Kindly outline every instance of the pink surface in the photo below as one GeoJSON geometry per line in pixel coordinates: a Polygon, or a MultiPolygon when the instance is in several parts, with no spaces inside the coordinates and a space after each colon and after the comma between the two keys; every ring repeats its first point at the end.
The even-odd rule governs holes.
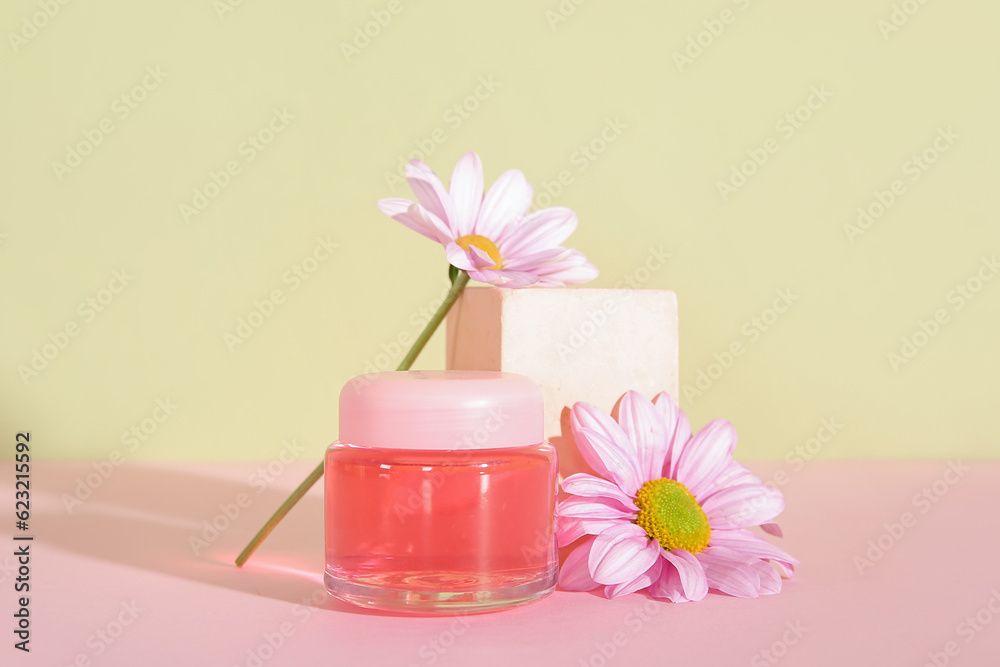
{"type": "MultiPolygon", "coordinates": [[[[779,595],[748,601],[712,594],[703,602],[674,606],[634,594],[610,602],[595,594],[561,592],[529,606],[480,616],[411,618],[369,613],[332,600],[322,591],[323,545],[322,496],[317,485],[242,571],[231,560],[263,521],[314,463],[295,464],[277,472],[258,465],[121,464],[70,514],[62,501],[93,469],[89,463],[33,463],[32,530],[32,652],[28,656],[12,648],[15,564],[12,545],[13,516],[4,520],[5,546],[0,554],[0,607],[5,623],[2,665],[360,665],[364,666],[653,665],[996,665],[1000,660],[1000,542],[995,511],[1000,497],[1000,463],[967,463],[968,471],[944,461],[916,462],[810,462],[800,469],[762,463],[749,466],[765,478],[781,482],[789,505],[781,520],[786,536],[781,544],[804,563],[800,573],[779,595]],[[232,524],[218,534],[202,533],[206,520],[232,524]],[[278,481],[258,484],[268,473],[278,481]],[[191,546],[192,535],[208,544],[191,546]]],[[[0,464],[2,495],[13,507],[13,469],[0,464]]]]}

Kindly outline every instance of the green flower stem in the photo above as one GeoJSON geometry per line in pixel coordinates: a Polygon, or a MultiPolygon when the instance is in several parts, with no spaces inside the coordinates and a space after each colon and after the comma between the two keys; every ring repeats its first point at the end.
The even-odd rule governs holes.
{"type": "MultiPolygon", "coordinates": [[[[292,508],[323,475],[325,462],[321,461],[309,475],[282,504],[252,539],[235,560],[237,567],[242,567],[254,552],[292,508]]],[[[470,280],[468,272],[458,271],[452,282],[452,286],[444,301],[427,324],[397,368],[397,371],[409,370],[470,280]]]]}

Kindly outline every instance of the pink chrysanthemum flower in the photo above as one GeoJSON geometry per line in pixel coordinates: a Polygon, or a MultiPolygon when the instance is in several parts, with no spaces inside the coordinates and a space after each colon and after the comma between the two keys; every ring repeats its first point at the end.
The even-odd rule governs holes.
{"type": "Polygon", "coordinates": [[[734,427],[725,420],[714,420],[693,437],[687,417],[669,395],[661,392],[654,402],[630,391],[620,401],[618,421],[587,403],[575,403],[571,415],[572,432],[582,456],[602,478],[580,472],[565,479],[561,488],[572,497],[558,503],[560,547],[587,535],[591,536],[568,556],[560,572],[559,583],[566,590],[590,590],[603,584],[606,597],[615,597],[647,588],[652,596],[679,602],[703,599],[710,588],[740,598],[780,592],[782,580],[775,568],[788,577],[799,563],[790,555],[747,529],[755,526],[780,537],[780,528],[771,521],[784,509],[783,495],[731,458],[737,441],[734,427]]]}
{"type": "Polygon", "coordinates": [[[481,160],[475,152],[468,152],[458,161],[451,178],[449,192],[427,164],[416,159],[406,166],[406,177],[419,202],[398,198],[389,198],[378,201],[380,210],[409,228],[445,246],[448,261],[457,268],[467,271],[472,279],[503,287],[554,286],[587,282],[598,276],[598,271],[581,252],[559,246],[576,228],[577,218],[574,212],[565,207],[549,207],[527,214],[534,191],[520,170],[514,169],[504,172],[484,196],[484,182],[481,160]]]}

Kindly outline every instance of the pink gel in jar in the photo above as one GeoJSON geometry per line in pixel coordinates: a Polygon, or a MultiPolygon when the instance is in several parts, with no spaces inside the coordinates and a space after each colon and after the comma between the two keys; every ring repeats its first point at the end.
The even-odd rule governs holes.
{"type": "Polygon", "coordinates": [[[338,598],[369,608],[409,612],[467,613],[524,604],[548,595],[555,587],[558,567],[554,528],[557,462],[555,449],[544,440],[542,395],[539,387],[523,375],[473,371],[407,371],[361,375],[347,382],[340,395],[340,440],[328,448],[325,460],[325,581],[328,591],[338,598]]]}

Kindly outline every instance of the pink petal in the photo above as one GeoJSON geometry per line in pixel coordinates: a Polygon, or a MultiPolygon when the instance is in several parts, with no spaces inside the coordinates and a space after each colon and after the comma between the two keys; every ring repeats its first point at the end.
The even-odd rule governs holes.
{"type": "Polygon", "coordinates": [[[761,484],[742,484],[715,492],[700,502],[712,528],[720,528],[724,530],[750,527],[758,525],[775,517],[784,509],[784,499],[781,493],[774,488],[761,484]]]}
{"type": "Polygon", "coordinates": [[[731,461],[727,467],[716,477],[712,485],[703,492],[704,496],[712,493],[716,490],[740,484],[762,484],[763,480],[737,461],[731,461]]]}
{"type": "Polygon", "coordinates": [[[437,230],[440,242],[444,244],[450,242],[453,237],[450,235],[450,231],[445,223],[434,214],[424,208],[418,203],[413,203],[407,210],[407,215],[417,223],[425,227],[432,227],[437,230]]]}
{"type": "Polygon", "coordinates": [[[760,586],[760,578],[753,565],[753,561],[744,560],[739,553],[723,547],[709,547],[701,551],[697,556],[704,568],[709,587],[736,597],[753,598],[758,597],[760,586]]]}
{"type": "Polygon", "coordinates": [[[599,270],[578,251],[572,250],[567,257],[541,266],[535,270],[540,278],[540,284],[547,286],[562,286],[570,284],[579,284],[588,282],[596,278],[599,274],[599,270]]]}
{"type": "Polygon", "coordinates": [[[544,249],[558,246],[570,236],[578,225],[577,215],[571,210],[563,207],[552,207],[539,210],[529,215],[517,227],[507,227],[500,238],[504,254],[512,257],[532,253],[544,249]]]}
{"type": "Polygon", "coordinates": [[[649,591],[652,596],[658,598],[666,598],[675,603],[689,602],[690,600],[684,595],[683,588],[677,568],[667,564],[661,568],[661,573],[659,578],[649,587],[649,591]]]}
{"type": "Polygon", "coordinates": [[[664,465],[662,472],[658,477],[666,477],[677,480],[676,473],[681,451],[691,438],[691,428],[688,418],[673,398],[667,392],[662,392],[654,398],[654,406],[664,419],[668,444],[664,465]]]}
{"type": "Polygon", "coordinates": [[[772,565],[763,561],[758,561],[752,565],[758,576],[760,582],[759,595],[768,595],[780,593],[782,586],[782,581],[780,576],[772,565]]]}
{"type": "Polygon", "coordinates": [[[408,199],[394,198],[387,198],[379,201],[378,206],[381,211],[410,229],[417,232],[434,241],[445,244],[448,240],[447,228],[439,228],[429,217],[415,218],[408,213],[409,207],[416,204],[408,199]]]}
{"type": "Polygon", "coordinates": [[[557,517],[557,543],[560,548],[567,546],[585,535],[597,535],[612,527],[621,523],[621,519],[586,519],[561,517],[557,517]]]}
{"type": "Polygon", "coordinates": [[[457,163],[453,172],[450,183],[450,193],[454,207],[455,218],[452,223],[458,236],[472,234],[483,198],[483,190],[484,186],[482,164],[478,155],[471,151],[461,157],[457,163]]]}
{"type": "Polygon", "coordinates": [[[629,497],[634,497],[643,483],[642,478],[637,469],[637,462],[632,454],[624,450],[622,445],[610,439],[602,433],[587,428],[575,427],[572,430],[577,447],[590,465],[598,472],[609,476],[629,497]]]}
{"type": "Polygon", "coordinates": [[[671,565],[677,571],[682,590],[685,598],[692,601],[697,601],[702,599],[708,594],[708,585],[704,569],[698,557],[682,549],[666,550],[661,548],[661,554],[671,565]]]}
{"type": "Polygon", "coordinates": [[[586,497],[598,497],[616,501],[626,510],[630,512],[638,512],[638,508],[634,504],[631,497],[627,495],[613,482],[584,473],[576,473],[565,479],[562,483],[562,488],[566,493],[586,497]]]}
{"type": "Polygon", "coordinates": [[[657,411],[651,401],[635,391],[628,391],[619,403],[618,421],[627,439],[636,445],[640,473],[644,480],[654,480],[662,477],[662,471],[667,451],[666,428],[662,414],[657,411]]]}
{"type": "Polygon", "coordinates": [[[377,202],[377,206],[382,212],[391,217],[400,214],[405,214],[410,206],[416,202],[403,198],[396,198],[394,197],[381,199],[377,202]]]}
{"type": "Polygon", "coordinates": [[[631,581],[649,569],[659,557],[659,547],[655,540],[650,540],[643,529],[634,524],[627,523],[610,528],[597,536],[588,561],[590,572],[596,582],[607,585],[615,585],[631,581]]]}
{"type": "Polygon", "coordinates": [[[474,245],[470,245],[469,250],[469,254],[474,266],[475,271],[485,268],[490,268],[496,265],[496,262],[491,258],[487,252],[474,245]]]}
{"type": "Polygon", "coordinates": [[[454,224],[455,214],[452,200],[441,182],[428,165],[418,160],[413,160],[405,169],[406,177],[411,188],[419,201],[425,209],[439,218],[448,227],[450,239],[459,237],[454,224]]]}
{"type": "Polygon", "coordinates": [[[763,522],[759,527],[765,532],[776,537],[783,538],[783,532],[779,524],[775,522],[763,522]]]}
{"type": "Polygon", "coordinates": [[[607,598],[611,599],[632,593],[648,587],[659,578],[664,563],[663,559],[657,559],[649,569],[632,580],[624,583],[605,587],[605,594],[607,598]]]}
{"type": "Polygon", "coordinates": [[[470,271],[470,276],[472,280],[491,284],[499,287],[516,288],[521,288],[533,285],[538,282],[538,277],[531,273],[505,270],[481,269],[474,271],[470,271]]]}
{"type": "Polygon", "coordinates": [[[676,479],[687,487],[692,494],[700,500],[702,492],[709,488],[717,475],[721,473],[731,461],[737,438],[735,428],[726,420],[716,419],[705,426],[683,446],[676,470],[676,479]]]}
{"type": "Polygon", "coordinates": [[[633,442],[628,439],[618,423],[607,414],[587,403],[577,402],[571,410],[571,427],[577,447],[588,464],[603,477],[613,480],[630,497],[634,496],[644,481],[638,467],[637,453],[633,442]]]}
{"type": "Polygon", "coordinates": [[[574,251],[559,247],[549,248],[533,253],[511,256],[507,255],[503,247],[498,247],[503,258],[505,268],[513,270],[521,270],[533,272],[539,268],[551,262],[558,261],[570,255],[574,251]]]}
{"type": "Polygon", "coordinates": [[[559,517],[582,519],[610,519],[622,521],[631,521],[637,511],[624,509],[618,501],[601,497],[578,497],[574,496],[561,501],[557,504],[556,513],[559,517]]]}
{"type": "Polygon", "coordinates": [[[562,589],[572,591],[585,591],[595,589],[599,584],[591,577],[588,565],[589,556],[594,543],[594,539],[589,539],[571,552],[564,562],[559,572],[558,583],[562,589]]]}
{"type": "Polygon", "coordinates": [[[747,530],[714,530],[710,539],[710,546],[716,546],[725,547],[742,554],[746,557],[751,557],[774,562],[785,576],[792,577],[795,567],[800,565],[799,561],[777,546],[747,530]]]}
{"type": "Polygon", "coordinates": [[[467,271],[471,271],[475,270],[475,266],[468,253],[454,242],[449,242],[445,248],[447,258],[450,264],[460,269],[467,271]]]}
{"type": "Polygon", "coordinates": [[[525,213],[531,205],[533,190],[520,170],[512,169],[502,174],[490,188],[483,200],[475,226],[475,233],[491,239],[501,238],[508,226],[521,223],[525,213]]]}

